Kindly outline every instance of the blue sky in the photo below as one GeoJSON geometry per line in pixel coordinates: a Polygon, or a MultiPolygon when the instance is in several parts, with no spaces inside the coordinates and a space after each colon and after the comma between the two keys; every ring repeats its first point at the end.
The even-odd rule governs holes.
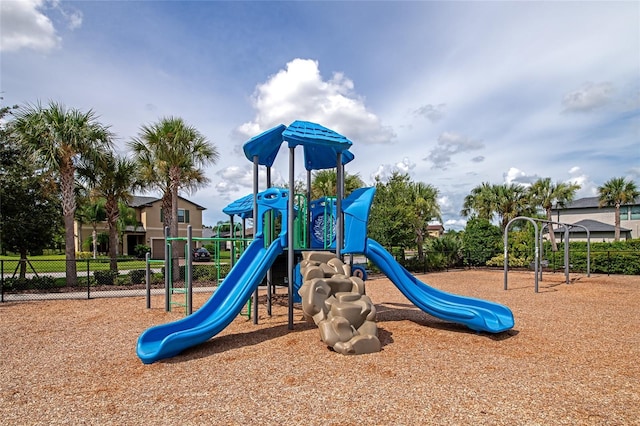
{"type": "MultiPolygon", "coordinates": [[[[579,197],[596,195],[596,188],[612,177],[627,177],[640,185],[640,2],[269,2],[85,1],[3,0],[0,4],[0,89],[6,105],[53,101],[84,110],[93,109],[116,134],[118,149],[124,154],[127,140],[137,135],[141,126],[168,116],[178,116],[201,131],[218,149],[222,158],[207,170],[210,186],[185,196],[207,208],[203,221],[210,225],[226,218],[220,210],[230,202],[251,192],[252,165],[242,155],[242,143],[270,127],[298,120],[315,121],[352,139],[355,160],[347,166],[348,173],[357,173],[368,184],[397,170],[409,173],[412,179],[438,187],[445,229],[461,229],[465,220],[458,215],[465,195],[480,183],[518,182],[526,185],[541,177],[580,183],[579,197]]],[[[277,184],[288,178],[287,156],[282,152],[272,173],[277,184]]],[[[296,177],[304,178],[302,165],[296,166],[296,177]]]]}

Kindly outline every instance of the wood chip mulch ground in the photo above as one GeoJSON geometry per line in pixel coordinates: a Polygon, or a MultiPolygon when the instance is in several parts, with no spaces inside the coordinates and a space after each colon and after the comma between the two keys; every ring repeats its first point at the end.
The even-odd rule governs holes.
{"type": "MultiPolygon", "coordinates": [[[[532,272],[509,272],[509,290],[504,291],[502,271],[451,271],[417,276],[422,281],[445,291],[495,301],[509,306],[515,315],[515,329],[496,335],[472,332],[464,327],[434,318],[416,308],[385,277],[367,281],[367,293],[376,305],[382,352],[348,357],[326,349],[315,326],[303,321],[301,311],[296,308],[294,331],[288,330],[286,303],[274,303],[272,317],[267,316],[265,306],[259,306],[259,326],[241,316],[216,337],[169,360],[143,365],[134,352],[138,335],[150,326],[182,318],[181,309],[166,314],[162,296],[154,296],[151,310],[146,310],[144,297],[0,303],[0,423],[4,425],[244,425],[248,424],[271,425],[640,425],[640,277],[572,274],[569,286],[561,274],[545,274],[538,294],[534,293],[532,272]]],[[[203,304],[208,295],[195,294],[194,307],[203,304]]]]}

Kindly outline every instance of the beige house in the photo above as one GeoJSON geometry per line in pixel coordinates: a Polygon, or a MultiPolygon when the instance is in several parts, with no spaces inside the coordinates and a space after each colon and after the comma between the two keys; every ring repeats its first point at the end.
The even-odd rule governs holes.
{"type": "MultiPolygon", "coordinates": [[[[164,259],[164,229],[162,213],[162,202],[160,198],[143,196],[134,196],[128,205],[135,210],[138,223],[136,226],[127,226],[121,238],[118,252],[123,255],[133,255],[135,246],[140,244],[150,246],[152,259],[164,259]]],[[[202,237],[202,212],[206,208],[179,196],[178,211],[179,237],[187,237],[187,226],[192,225],[192,237],[202,237]]],[[[91,224],[81,224],[76,221],[75,226],[76,247],[77,251],[82,251],[83,242],[92,237],[93,229],[91,224]]],[[[98,234],[108,233],[108,227],[106,221],[98,224],[96,230],[98,234]]],[[[178,253],[179,258],[184,256],[184,245],[179,244],[178,253]]]]}
{"type": "Polygon", "coordinates": [[[436,223],[438,224],[429,224],[427,228],[428,233],[429,237],[434,238],[439,238],[443,235],[445,230],[442,224],[436,223]]]}
{"type": "MultiPolygon", "coordinates": [[[[587,227],[590,232],[591,241],[614,241],[615,223],[615,207],[599,207],[599,197],[587,197],[575,200],[563,208],[552,208],[552,220],[559,222],[571,224],[578,224],[587,227]]],[[[621,206],[620,211],[620,240],[640,238],[640,196],[632,204],[621,206]]],[[[570,240],[575,241],[586,240],[586,233],[583,228],[575,227],[570,230],[570,240]]],[[[561,236],[562,230],[555,230],[556,236],[561,236]]]]}

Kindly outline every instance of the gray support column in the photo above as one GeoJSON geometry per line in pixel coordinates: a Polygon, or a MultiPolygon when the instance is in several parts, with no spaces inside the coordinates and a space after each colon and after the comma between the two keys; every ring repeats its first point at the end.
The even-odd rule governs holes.
{"type": "Polygon", "coordinates": [[[170,253],[168,237],[169,237],[169,227],[165,226],[164,231],[165,264],[164,272],[165,284],[165,311],[168,312],[170,311],[170,284],[172,279],[171,266],[171,258],[170,260],[171,253],[170,253]]]}
{"type": "Polygon", "coordinates": [[[565,238],[564,251],[565,273],[565,278],[566,284],[570,284],[569,271],[569,228],[568,226],[563,224],[564,228],[564,234],[565,238]]]}
{"type": "MultiPolygon", "coordinates": [[[[272,268],[271,266],[267,272],[266,280],[267,294],[267,312],[268,316],[272,316],[272,296],[273,274],[272,268]]],[[[270,244],[273,240],[274,236],[273,223],[273,211],[268,211],[266,220],[268,224],[265,228],[268,233],[267,242],[270,244]]],[[[267,188],[271,188],[272,183],[271,180],[271,167],[267,167],[266,174],[266,184],[267,188]]]]}
{"type": "MultiPolygon", "coordinates": [[[[231,240],[236,237],[235,236],[235,228],[234,215],[230,215],[230,226],[229,237],[231,240]]],[[[233,267],[235,263],[235,245],[232,240],[231,242],[230,255],[230,268],[234,268],[233,267]]]]}
{"type": "Polygon", "coordinates": [[[191,315],[193,311],[192,296],[193,269],[193,261],[191,253],[192,247],[192,226],[188,224],[187,229],[187,245],[185,249],[186,267],[186,277],[187,305],[187,315],[191,315]]]}
{"type": "Polygon", "coordinates": [[[344,166],[342,163],[342,153],[337,153],[337,172],[336,191],[337,195],[336,208],[337,213],[336,245],[336,253],[339,258],[342,259],[341,251],[344,246],[344,217],[342,213],[342,204],[344,197],[344,166]]]}
{"type": "Polygon", "coordinates": [[[294,180],[295,174],[295,167],[294,163],[295,155],[295,148],[289,147],[289,195],[288,206],[287,229],[287,261],[288,293],[288,329],[293,331],[293,279],[294,257],[294,235],[292,231],[294,226],[294,188],[295,184],[294,180]]]}
{"type": "Polygon", "coordinates": [[[311,220],[312,218],[310,209],[310,205],[312,194],[311,196],[312,188],[312,173],[309,169],[307,172],[306,199],[306,225],[307,225],[305,230],[306,236],[305,240],[306,240],[307,245],[306,249],[311,247],[311,220]]]}
{"type": "MultiPolygon", "coordinates": [[[[254,202],[253,200],[254,238],[258,228],[258,221],[262,219],[258,217],[257,195],[258,191],[259,158],[256,154],[253,158],[254,169],[253,184],[254,202]]],[[[258,325],[258,288],[256,288],[253,294],[253,323],[258,325]]]]}

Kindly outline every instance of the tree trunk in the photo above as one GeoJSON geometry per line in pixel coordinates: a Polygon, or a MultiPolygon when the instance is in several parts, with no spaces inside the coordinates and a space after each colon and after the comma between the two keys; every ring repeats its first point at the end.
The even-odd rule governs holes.
{"type": "MultiPolygon", "coordinates": [[[[550,239],[552,247],[552,251],[555,252],[558,250],[553,225],[552,223],[548,223],[548,230],[550,234],[550,239]]],[[[552,217],[551,216],[551,209],[547,209],[546,215],[548,221],[551,221],[552,217]]]]}
{"type": "Polygon", "coordinates": [[[20,248],[20,258],[19,263],[20,261],[19,279],[23,281],[26,277],[27,254],[27,249],[25,248],[20,248]]]}
{"type": "Polygon", "coordinates": [[[424,248],[423,250],[424,237],[421,231],[417,231],[416,244],[417,242],[418,259],[421,261],[425,260],[424,259],[424,248]]]}
{"type": "MultiPolygon", "coordinates": [[[[171,236],[177,237],[179,236],[178,223],[178,205],[177,186],[174,187],[176,188],[172,190],[172,220],[170,228],[170,232],[171,236]]],[[[179,266],[178,253],[179,241],[172,241],[173,265],[172,267],[174,280],[179,280],[179,266]]],[[[185,256],[189,253],[185,252],[185,256]]]]}
{"type": "MultiPolygon", "coordinates": [[[[171,200],[171,211],[170,236],[175,237],[179,237],[178,212],[178,192],[180,173],[179,169],[174,167],[170,171],[170,185],[169,185],[171,200]]],[[[172,252],[173,258],[172,263],[173,277],[174,281],[179,279],[179,262],[177,253],[178,243],[175,239],[172,243],[172,252]]],[[[185,256],[190,254],[185,252],[185,256]]]]}
{"type": "Polygon", "coordinates": [[[97,257],[97,230],[94,222],[94,225],[92,233],[92,245],[93,259],[96,259],[97,257]]]}
{"type": "Polygon", "coordinates": [[[77,275],[75,250],[74,227],[74,216],[76,207],[74,189],[74,170],[72,165],[61,169],[60,180],[62,207],[65,230],[65,247],[66,269],[66,282],[68,286],[77,286],[77,275]]]}
{"type": "Polygon", "coordinates": [[[109,246],[110,268],[111,271],[118,271],[117,259],[118,255],[118,246],[117,223],[119,216],[119,211],[117,201],[113,199],[107,199],[105,206],[106,213],[109,232],[109,246]]]}

